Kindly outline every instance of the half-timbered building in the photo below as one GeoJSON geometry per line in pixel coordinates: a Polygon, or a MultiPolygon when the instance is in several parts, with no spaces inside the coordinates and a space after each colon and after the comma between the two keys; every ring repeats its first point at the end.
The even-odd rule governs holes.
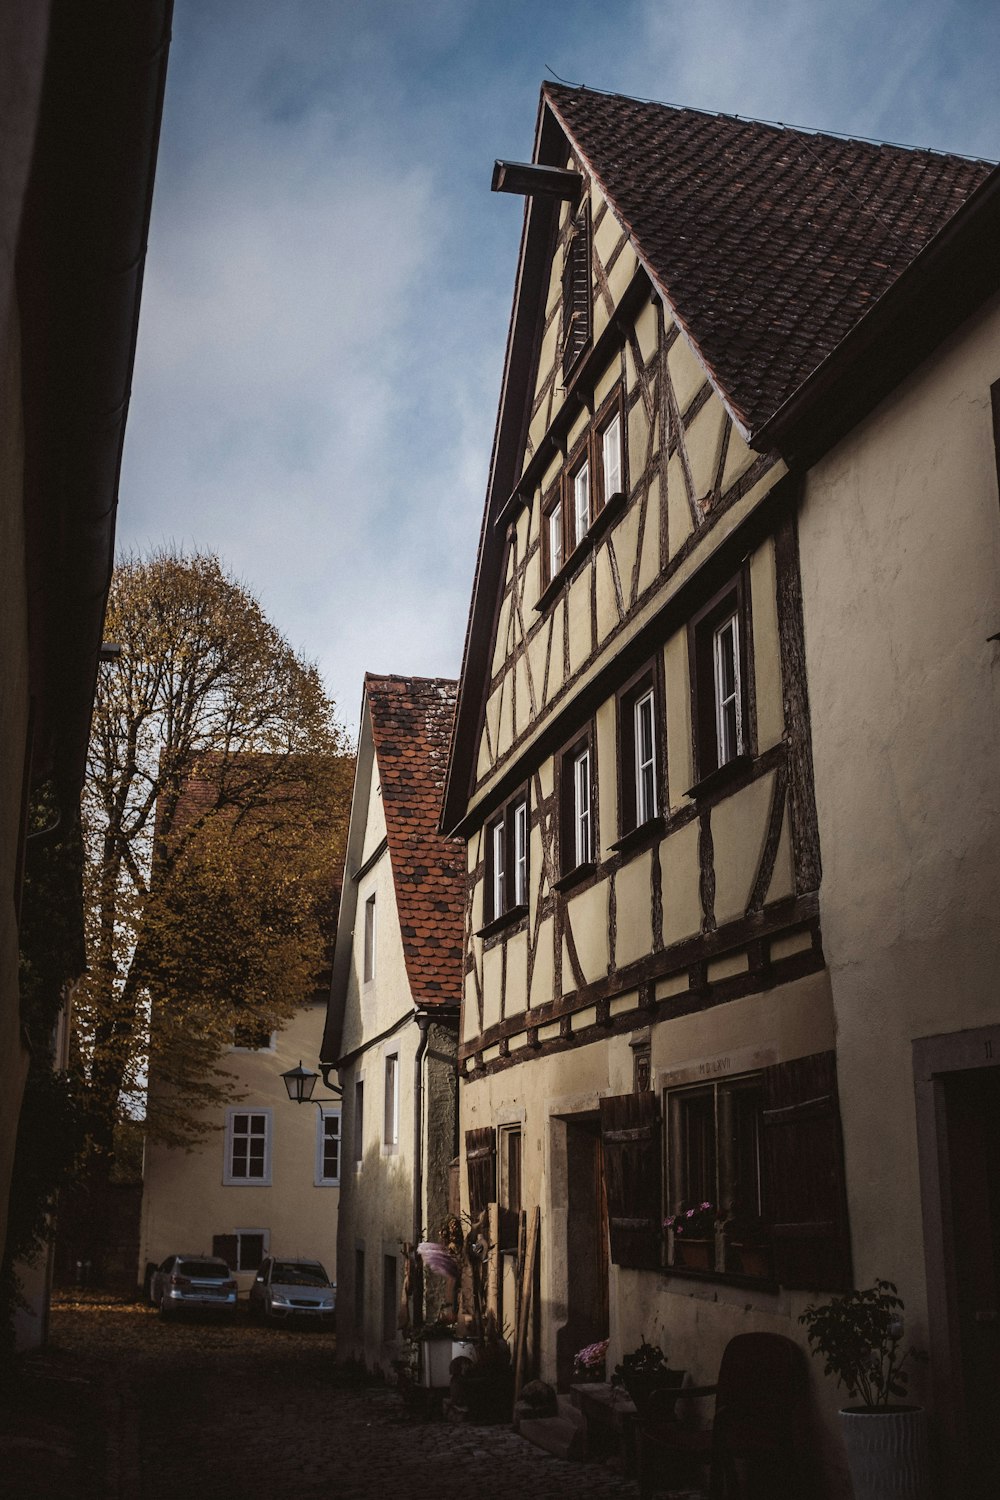
{"type": "MultiPolygon", "coordinates": [[[[853,672],[866,673],[864,631],[891,566],[867,575],[866,526],[878,524],[875,506],[833,552],[811,473],[865,433],[864,419],[989,290],[981,227],[961,278],[931,294],[919,268],[996,182],[987,163],[849,140],[545,84],[531,164],[497,162],[493,188],[526,196],[525,223],[442,823],[467,839],[465,985],[459,1054],[467,1203],[541,1207],[539,1371],[564,1385],[580,1346],[610,1335],[612,1360],[648,1336],[700,1380],[712,1379],[732,1334],[763,1328],[801,1338],[796,1318],[809,1299],[906,1266],[919,1324],[924,1314],[919,1254],[883,1234],[874,1265],[848,1217],[873,1174],[853,1123],[853,1180],[842,1146],[865,1022],[856,1003],[849,1079],[837,1065],[839,1015],[825,925],[810,678],[837,658],[837,677],[823,676],[824,742],[838,747],[840,780],[853,774],[837,718],[853,672]],[[802,507],[808,516],[813,619],[803,611],[802,507]],[[892,327],[878,319],[908,274],[912,297],[892,327]]],[[[895,525],[884,550],[903,554],[909,538],[895,525]]],[[[850,464],[823,488],[850,487],[850,464]]],[[[880,1188],[900,1173],[888,1162],[880,1188]]]]}
{"type": "Polygon", "coordinates": [[[336,1066],[343,1094],[344,1147],[339,1220],[338,1354],[388,1374],[405,1352],[400,1316],[421,1321],[421,1289],[414,1265],[416,1243],[437,1235],[449,1212],[452,1163],[456,1154],[457,1108],[455,1063],[462,976],[463,846],[439,833],[437,825],[454,714],[456,683],[452,680],[365,675],[359,745],[327,1023],[321,1053],[325,1065],[336,1066]]]}

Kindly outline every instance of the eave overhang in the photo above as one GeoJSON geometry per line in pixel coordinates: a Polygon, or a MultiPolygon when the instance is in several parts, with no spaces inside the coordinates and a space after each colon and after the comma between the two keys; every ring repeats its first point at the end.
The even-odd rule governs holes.
{"type": "Polygon", "coordinates": [[[846,337],[750,439],[755,449],[777,449],[790,467],[800,471],[809,467],[859,422],[1000,286],[1000,170],[997,166],[846,337]]]}
{"type": "Polygon", "coordinates": [[[118,485],[134,358],[169,46],[172,0],[107,0],[97,7],[59,0],[53,4],[36,140],[18,244],[17,276],[22,325],[25,431],[25,497],[31,692],[36,704],[33,780],[54,778],[62,804],[72,810],[82,785],[113,554],[118,485]]]}

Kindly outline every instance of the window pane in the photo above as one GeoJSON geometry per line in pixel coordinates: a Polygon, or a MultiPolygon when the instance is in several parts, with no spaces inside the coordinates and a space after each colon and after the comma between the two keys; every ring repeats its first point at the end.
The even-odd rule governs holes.
{"type": "Polygon", "coordinates": [[[590,762],[589,751],[585,750],[574,761],[575,823],[575,853],[577,865],[589,862],[591,858],[590,777],[590,762]]]}
{"type": "Polygon", "coordinates": [[[371,980],[375,974],[376,899],[374,893],[365,902],[364,960],[364,980],[371,980]]]}
{"type": "Polygon", "coordinates": [[[562,505],[560,501],[553,508],[549,515],[549,544],[550,576],[556,576],[563,564],[562,505]]]}
{"type": "Polygon", "coordinates": [[[264,1236],[259,1233],[241,1233],[238,1237],[238,1269],[242,1271],[258,1270],[264,1255],[264,1236]]]}
{"type": "Polygon", "coordinates": [[[492,916],[499,916],[505,910],[505,872],[504,825],[502,820],[492,827],[492,858],[493,870],[492,893],[492,916]]]}
{"type": "Polygon", "coordinates": [[[620,418],[616,415],[605,430],[602,441],[604,481],[604,501],[608,500],[622,489],[621,470],[621,427],[620,418]]]}
{"type": "Polygon", "coordinates": [[[715,629],[713,640],[716,722],[718,761],[719,766],[726,764],[742,751],[741,698],[740,683],[738,619],[735,613],[715,629]]]}
{"type": "Polygon", "coordinates": [[[384,1140],[384,1144],[392,1146],[398,1144],[398,1058],[394,1053],[385,1058],[384,1140]]]}
{"type": "Polygon", "coordinates": [[[585,462],[575,475],[573,480],[574,496],[574,530],[573,542],[576,546],[583,540],[589,527],[590,513],[590,484],[589,463],[585,462]]]}
{"type": "Polygon", "coordinates": [[[340,1115],[325,1115],[323,1119],[322,1173],[324,1179],[337,1179],[339,1175],[340,1115]]]}
{"type": "Polygon", "coordinates": [[[514,810],[514,905],[526,904],[527,899],[527,804],[521,801],[514,810]]]}
{"type": "Polygon", "coordinates": [[[503,1206],[516,1212],[521,1206],[521,1154],[522,1138],[520,1129],[509,1129],[502,1132],[503,1152],[503,1206]]]}
{"type": "Polygon", "coordinates": [[[634,709],[636,800],[636,824],[640,825],[656,815],[656,798],[654,740],[654,701],[651,689],[637,701],[634,709]]]}
{"type": "Polygon", "coordinates": [[[354,1160],[359,1163],[363,1160],[364,1140],[364,1082],[360,1080],[355,1082],[353,1130],[354,1134],[354,1160]]]}

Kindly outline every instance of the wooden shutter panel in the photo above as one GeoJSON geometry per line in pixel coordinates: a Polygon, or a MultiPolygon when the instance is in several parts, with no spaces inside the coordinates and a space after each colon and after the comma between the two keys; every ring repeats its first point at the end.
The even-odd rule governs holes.
{"type": "Polygon", "coordinates": [[[568,372],[589,341],[591,312],[590,259],[589,219],[585,209],[578,218],[566,254],[563,270],[563,372],[568,372]]]}
{"type": "Polygon", "coordinates": [[[611,1260],[619,1266],[644,1269],[658,1269],[661,1264],[662,1230],[661,1135],[659,1101],[656,1093],[644,1092],[600,1099],[600,1111],[611,1260]]]}
{"type": "Polygon", "coordinates": [[[801,1058],[766,1069],[763,1120],[776,1279],[787,1288],[834,1291],[850,1289],[852,1276],[843,1151],[834,1051],[801,1058]]]}
{"type": "Polygon", "coordinates": [[[236,1265],[238,1257],[238,1243],[237,1236],[233,1234],[213,1235],[212,1248],[212,1255],[224,1260],[232,1270],[236,1265]]]}
{"type": "Polygon", "coordinates": [[[465,1137],[469,1195],[469,1210],[471,1219],[475,1220],[489,1203],[496,1201],[496,1136],[491,1126],[467,1131],[465,1137]]]}

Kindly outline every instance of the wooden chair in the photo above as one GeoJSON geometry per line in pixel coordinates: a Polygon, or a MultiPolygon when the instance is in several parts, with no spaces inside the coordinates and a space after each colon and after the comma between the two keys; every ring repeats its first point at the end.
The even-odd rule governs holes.
{"type": "Polygon", "coordinates": [[[803,1350],[789,1339],[772,1333],[738,1334],[725,1348],[716,1385],[684,1389],[682,1400],[716,1395],[714,1422],[709,1430],[692,1430],[671,1419],[676,1393],[655,1393],[638,1426],[638,1477],[641,1500],[649,1500],[655,1489],[680,1487],[707,1464],[711,1500],[812,1500],[816,1493],[812,1464],[807,1367],[803,1350]]]}

